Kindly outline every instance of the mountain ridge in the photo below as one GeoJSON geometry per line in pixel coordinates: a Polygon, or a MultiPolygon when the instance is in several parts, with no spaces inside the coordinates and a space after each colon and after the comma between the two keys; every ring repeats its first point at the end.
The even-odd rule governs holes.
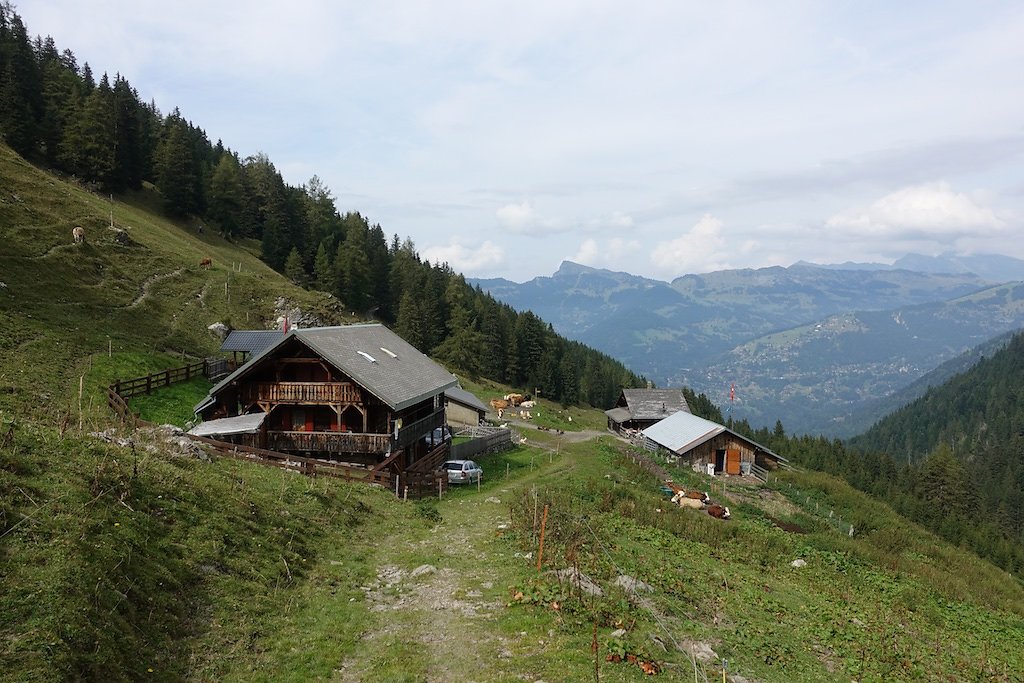
{"type": "MultiPolygon", "coordinates": [[[[994,284],[971,273],[925,273],[893,268],[872,271],[831,269],[804,263],[758,269],[741,269],[680,276],[670,283],[565,261],[554,274],[519,283],[502,279],[468,280],[517,310],[531,310],[550,323],[560,333],[605,352],[661,384],[690,384],[720,401],[721,387],[772,368],[744,367],[719,373],[717,384],[701,370],[724,370],[736,365],[746,346],[760,339],[763,347],[772,348],[772,335],[801,335],[805,326],[842,327],[837,316],[857,314],[873,323],[866,328],[881,335],[860,338],[870,347],[897,342],[904,346],[890,349],[893,362],[906,355],[905,384],[955,355],[1024,323],[1024,318],[1015,302],[1024,292],[993,290],[994,284]],[[913,334],[897,335],[880,322],[888,316],[898,320],[908,315],[931,336],[949,337],[942,349],[920,348],[913,334]],[[933,315],[960,322],[945,327],[930,325],[916,311],[915,306],[932,306],[933,315]],[[995,323],[973,314],[971,308],[980,300],[995,323]],[[959,299],[977,295],[983,297],[970,305],[956,304],[959,299]],[[1002,307],[986,291],[1009,297],[1002,307]],[[979,321],[979,334],[966,329],[967,321],[979,321]]],[[[845,402],[831,413],[818,400],[809,412],[799,405],[746,387],[745,395],[758,394],[769,399],[758,412],[738,404],[738,416],[769,424],[780,418],[789,428],[834,434],[842,429],[836,418],[857,408],[845,402]]],[[[841,396],[853,391],[853,402],[879,397],[903,386],[886,368],[882,385],[839,387],[841,396]]],[[[827,354],[826,359],[842,360],[850,351],[819,345],[815,349],[827,354]]],[[[800,353],[809,373],[820,363],[800,353]]],[[[806,385],[795,393],[807,393],[815,378],[808,376],[806,385]]],[[[790,361],[794,345],[782,351],[790,361]]],[[[871,367],[857,374],[867,379],[871,367]]]]}

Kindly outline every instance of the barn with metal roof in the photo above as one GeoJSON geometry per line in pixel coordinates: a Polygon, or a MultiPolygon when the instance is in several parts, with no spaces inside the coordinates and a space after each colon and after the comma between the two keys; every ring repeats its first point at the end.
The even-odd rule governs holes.
{"type": "Polygon", "coordinates": [[[712,471],[716,474],[740,475],[755,472],[755,468],[773,470],[786,463],[786,459],[768,449],[722,425],[686,412],[680,411],[643,430],[642,434],[647,448],[654,451],[660,450],[685,460],[702,472],[712,471]]]}

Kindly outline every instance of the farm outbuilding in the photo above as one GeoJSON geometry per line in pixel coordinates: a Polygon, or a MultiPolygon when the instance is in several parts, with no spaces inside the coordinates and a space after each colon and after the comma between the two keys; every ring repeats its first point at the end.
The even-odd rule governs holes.
{"type": "Polygon", "coordinates": [[[446,411],[446,417],[449,424],[469,426],[478,426],[484,418],[488,407],[472,393],[459,387],[451,387],[444,392],[446,411]]]}
{"type": "Polygon", "coordinates": [[[282,339],[285,334],[280,330],[231,330],[220,346],[220,352],[232,352],[236,367],[243,363],[252,355],[256,354],[282,339]]]}
{"type": "Polygon", "coordinates": [[[618,433],[634,430],[642,430],[681,410],[689,414],[690,410],[681,389],[623,389],[615,406],[605,412],[608,420],[608,429],[618,433]]]}
{"type": "Polygon", "coordinates": [[[686,461],[701,471],[712,471],[716,474],[740,475],[749,474],[754,466],[770,471],[778,468],[781,463],[787,463],[786,459],[764,447],[724,426],[686,412],[678,412],[643,430],[646,446],[653,451],[661,450],[686,461]]]}

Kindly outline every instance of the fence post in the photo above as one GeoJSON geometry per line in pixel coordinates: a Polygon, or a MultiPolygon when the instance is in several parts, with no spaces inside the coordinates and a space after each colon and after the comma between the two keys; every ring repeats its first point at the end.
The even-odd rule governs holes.
{"type": "Polygon", "coordinates": [[[146,393],[147,395],[151,393],[152,383],[152,373],[147,374],[146,389],[146,393]]]}

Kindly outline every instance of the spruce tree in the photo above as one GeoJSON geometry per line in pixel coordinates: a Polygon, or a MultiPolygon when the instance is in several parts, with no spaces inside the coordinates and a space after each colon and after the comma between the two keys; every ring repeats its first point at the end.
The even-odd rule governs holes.
{"type": "MultiPolygon", "coordinates": [[[[181,217],[193,213],[199,208],[195,192],[197,176],[188,126],[176,109],[165,121],[164,134],[156,153],[155,165],[157,185],[163,195],[164,207],[169,215],[181,217]]],[[[280,262],[283,266],[283,255],[280,262]]]]}
{"type": "Polygon", "coordinates": [[[314,260],[314,269],[313,271],[314,281],[318,289],[329,292],[334,290],[334,284],[333,265],[330,256],[329,248],[325,242],[321,241],[318,247],[314,260]]]}
{"type": "Polygon", "coordinates": [[[212,173],[208,192],[207,217],[214,222],[225,236],[236,237],[241,232],[239,223],[243,201],[243,189],[240,165],[236,156],[229,153],[223,153],[212,173]]]}
{"type": "Polygon", "coordinates": [[[305,286],[307,279],[307,274],[304,267],[302,258],[297,248],[293,247],[290,252],[285,262],[284,271],[285,276],[294,283],[300,285],[305,286]]]}

